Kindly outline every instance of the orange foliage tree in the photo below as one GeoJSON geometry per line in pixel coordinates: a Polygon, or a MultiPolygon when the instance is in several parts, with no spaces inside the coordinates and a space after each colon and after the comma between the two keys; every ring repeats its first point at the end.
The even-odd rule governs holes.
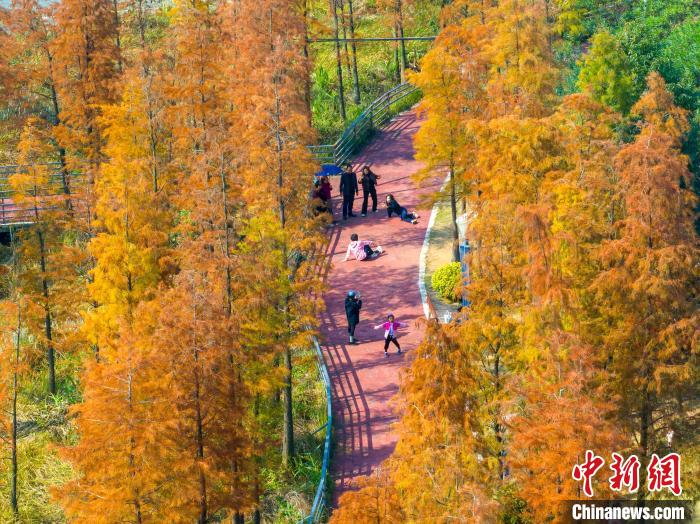
{"type": "Polygon", "coordinates": [[[609,377],[601,363],[594,336],[600,328],[590,310],[592,295],[588,288],[600,269],[595,257],[596,247],[613,233],[612,224],[615,217],[613,159],[617,149],[612,137],[616,116],[583,94],[565,98],[550,119],[561,145],[560,160],[546,175],[539,191],[543,196],[538,204],[526,207],[520,212],[526,225],[525,235],[528,264],[524,273],[534,300],[523,310],[522,345],[528,365],[515,380],[515,416],[509,424],[512,435],[511,462],[512,473],[520,489],[518,493],[527,503],[528,510],[537,521],[558,518],[565,509],[562,501],[580,497],[580,486],[570,476],[571,465],[578,463],[584,449],[594,449],[599,453],[613,450],[621,435],[614,427],[613,400],[602,386],[609,377]]]}
{"type": "MultiPolygon", "coordinates": [[[[685,413],[697,396],[698,377],[693,355],[697,354],[697,335],[700,318],[697,307],[699,254],[697,233],[694,226],[696,200],[689,187],[688,158],[680,152],[682,134],[688,129],[685,112],[675,106],[662,78],[657,74],[650,74],[647,91],[632,109],[632,113],[641,117],[639,134],[634,141],[623,148],[615,159],[620,181],[618,188],[624,207],[622,218],[616,224],[620,233],[601,246],[599,254],[603,269],[592,284],[601,317],[609,327],[601,341],[611,372],[610,388],[619,398],[619,419],[637,451],[644,473],[652,453],[681,449],[689,444],[691,439],[685,413]]],[[[648,495],[645,488],[637,494],[642,499],[648,495]]]]}
{"type": "Polygon", "coordinates": [[[436,169],[446,169],[449,177],[446,189],[449,195],[452,223],[452,261],[459,261],[459,236],[457,222],[458,206],[460,200],[464,203],[465,193],[472,190],[478,177],[474,169],[474,137],[466,123],[471,120],[479,119],[487,104],[484,89],[487,78],[488,65],[481,47],[486,37],[486,26],[472,20],[461,25],[446,28],[423,59],[421,72],[411,75],[411,80],[420,88],[423,94],[420,111],[425,113],[426,119],[415,136],[416,158],[426,163],[419,178],[433,177],[436,169]]]}
{"type": "Polygon", "coordinates": [[[406,516],[403,511],[400,493],[396,488],[386,468],[382,468],[369,476],[360,478],[357,483],[359,490],[345,493],[340,497],[339,509],[332,513],[331,524],[388,524],[406,521],[406,516]]]}
{"type": "Polygon", "coordinates": [[[100,350],[96,357],[88,359],[83,377],[83,403],[73,408],[81,438],[77,445],[64,451],[80,473],[79,477],[59,490],[60,500],[69,516],[77,520],[87,519],[98,513],[105,523],[120,519],[132,522],[158,521],[163,516],[162,499],[169,486],[168,446],[158,439],[170,421],[164,414],[171,414],[166,402],[167,370],[159,368],[154,346],[145,342],[154,328],[154,313],[142,305],[154,299],[158,286],[169,273],[168,246],[172,217],[168,210],[167,193],[153,187],[154,160],[150,150],[150,129],[142,93],[138,85],[128,84],[119,104],[102,107],[99,121],[106,142],[102,149],[109,160],[101,163],[95,186],[95,225],[100,231],[88,244],[94,263],[88,289],[94,307],[86,312],[82,329],[86,339],[100,350]],[[95,445],[100,452],[91,451],[95,445]]]}
{"type": "Polygon", "coordinates": [[[15,192],[14,203],[21,212],[26,215],[25,219],[34,222],[32,230],[24,232],[20,235],[24,240],[21,249],[25,266],[22,276],[23,289],[28,298],[35,334],[46,352],[48,392],[55,395],[57,391],[56,385],[54,332],[57,314],[52,283],[60,279],[61,267],[54,267],[56,252],[60,250],[60,227],[57,214],[49,209],[58,203],[45,194],[51,186],[51,174],[45,162],[51,159],[51,148],[45,136],[47,130],[39,119],[31,118],[26,123],[18,146],[20,171],[10,177],[10,185],[15,192]],[[43,325],[43,329],[36,328],[43,325]]]}
{"type": "Polygon", "coordinates": [[[239,88],[243,96],[248,95],[248,102],[242,106],[247,113],[242,139],[255,146],[249,148],[244,168],[245,192],[250,204],[249,212],[262,214],[272,220],[279,233],[268,248],[276,251],[288,277],[277,281],[270,299],[276,302],[284,318],[278,334],[278,346],[284,362],[284,387],[283,460],[287,465],[295,454],[293,413],[292,350],[308,344],[309,326],[313,324],[314,303],[306,298],[314,280],[296,278],[306,274],[302,267],[304,258],[318,242],[317,223],[309,212],[308,173],[312,172],[314,164],[306,145],[314,141],[303,86],[298,80],[309,75],[308,59],[304,55],[304,22],[301,10],[294,8],[290,14],[288,3],[277,0],[261,5],[252,1],[245,4],[244,15],[239,22],[249,29],[242,35],[242,42],[247,48],[245,67],[239,88]],[[268,31],[258,32],[254,28],[262,16],[267,20],[268,31]]]}
{"type": "Polygon", "coordinates": [[[86,208],[81,215],[85,217],[88,231],[92,232],[92,215],[94,211],[93,186],[100,163],[104,160],[102,128],[98,122],[101,104],[114,102],[117,90],[119,51],[116,37],[117,33],[114,3],[109,0],[88,1],[82,0],[65,0],[58,5],[55,16],[58,31],[50,46],[56,73],[55,89],[61,105],[58,117],[60,123],[55,133],[59,144],[64,148],[68,169],[81,171],[83,175],[83,204],[86,208]]]}

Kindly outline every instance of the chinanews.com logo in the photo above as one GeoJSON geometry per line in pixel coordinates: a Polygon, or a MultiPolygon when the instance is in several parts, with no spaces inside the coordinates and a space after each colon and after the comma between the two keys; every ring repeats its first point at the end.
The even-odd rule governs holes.
{"type": "MultiPolygon", "coordinates": [[[[646,468],[646,491],[653,494],[668,495],[672,500],[591,500],[595,495],[593,481],[597,474],[601,474],[606,462],[604,458],[597,455],[591,450],[587,450],[583,461],[573,466],[572,478],[580,483],[582,493],[586,499],[566,501],[565,514],[569,523],[625,523],[648,522],[671,523],[693,523],[693,502],[679,499],[683,492],[681,480],[681,456],[677,453],[670,453],[662,457],[653,453],[646,468]]],[[[618,453],[613,453],[608,467],[610,473],[607,480],[610,490],[634,498],[642,486],[641,462],[636,455],[625,457],[618,453]]]]}

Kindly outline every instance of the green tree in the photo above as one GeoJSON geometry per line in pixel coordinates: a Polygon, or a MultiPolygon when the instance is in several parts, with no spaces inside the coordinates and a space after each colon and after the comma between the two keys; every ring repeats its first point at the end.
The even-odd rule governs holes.
{"type": "Polygon", "coordinates": [[[628,59],[618,39],[609,32],[604,31],[596,34],[592,39],[590,51],[582,61],[578,84],[581,89],[590,91],[597,100],[621,112],[626,114],[634,103],[638,94],[635,75],[628,59]]]}

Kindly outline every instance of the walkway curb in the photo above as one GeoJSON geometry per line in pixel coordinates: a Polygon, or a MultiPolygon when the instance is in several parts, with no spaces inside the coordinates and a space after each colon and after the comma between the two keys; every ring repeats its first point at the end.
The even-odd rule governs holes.
{"type": "MultiPolygon", "coordinates": [[[[428,294],[425,282],[425,277],[427,266],[427,259],[429,252],[430,242],[430,238],[439,209],[439,204],[437,201],[432,207],[431,212],[422,247],[420,255],[420,261],[418,283],[424,314],[427,320],[430,318],[430,307],[428,303],[428,294]]],[[[450,179],[451,174],[447,174],[440,188],[440,192],[444,191],[450,179]]]]}

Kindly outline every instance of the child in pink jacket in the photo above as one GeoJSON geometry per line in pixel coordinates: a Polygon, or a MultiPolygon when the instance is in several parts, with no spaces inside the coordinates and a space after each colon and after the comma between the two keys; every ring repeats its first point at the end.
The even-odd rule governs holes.
{"type": "Polygon", "coordinates": [[[384,345],[384,351],[385,357],[388,357],[388,348],[390,343],[393,343],[397,348],[397,353],[401,354],[401,349],[397,339],[396,330],[402,327],[408,327],[407,323],[395,321],[394,315],[390,313],[387,317],[387,321],[379,324],[374,327],[374,329],[378,329],[382,328],[385,330],[384,335],[385,342],[384,345]]]}

